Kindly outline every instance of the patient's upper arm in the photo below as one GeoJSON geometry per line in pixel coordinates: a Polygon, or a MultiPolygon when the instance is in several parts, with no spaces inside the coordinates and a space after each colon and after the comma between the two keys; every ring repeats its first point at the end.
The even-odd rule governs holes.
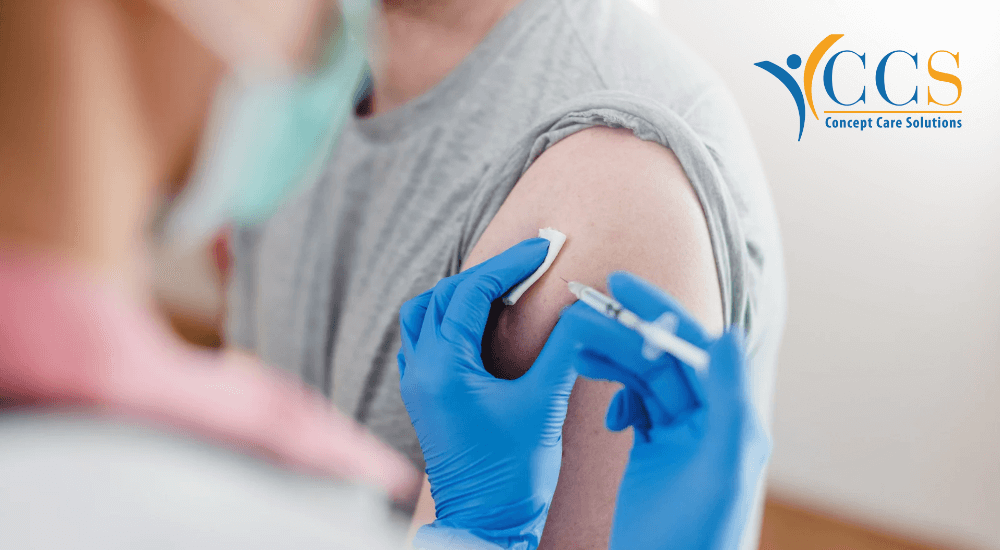
{"type": "Polygon", "coordinates": [[[564,139],[539,157],[522,177],[467,259],[466,265],[475,265],[521,240],[536,235],[538,228],[552,226],[569,237],[553,268],[513,306],[505,308],[487,342],[499,368],[507,375],[518,375],[529,368],[557,320],[560,310],[574,300],[561,278],[581,281],[603,290],[607,273],[627,269],[657,284],[678,298],[695,316],[712,330],[722,329],[722,305],[708,231],[700,205],[673,152],[659,145],[637,139],[628,131],[600,127],[586,130],[564,139]]]}
{"type": "MultiPolygon", "coordinates": [[[[484,357],[494,372],[516,378],[530,367],[558,319],[561,309],[574,300],[562,279],[579,281],[604,290],[606,276],[612,271],[628,269],[670,292],[713,332],[721,331],[723,322],[721,295],[706,222],[698,200],[674,153],[660,145],[640,140],[627,130],[592,128],[567,137],[542,154],[521,178],[465,262],[467,267],[479,263],[526,238],[536,236],[539,228],[551,226],[565,233],[569,239],[550,270],[515,305],[501,310],[484,336],[484,357]]],[[[630,433],[608,433],[603,422],[607,403],[616,388],[611,383],[579,380],[574,389],[564,430],[564,458],[559,483],[543,539],[543,548],[606,548],[617,490],[631,444],[630,433]]]]}

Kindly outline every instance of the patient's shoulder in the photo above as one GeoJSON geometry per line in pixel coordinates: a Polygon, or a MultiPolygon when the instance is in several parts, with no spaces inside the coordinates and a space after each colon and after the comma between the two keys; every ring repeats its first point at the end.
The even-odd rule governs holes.
{"type": "Polygon", "coordinates": [[[495,361],[515,374],[529,368],[564,306],[573,300],[561,279],[578,281],[604,289],[606,275],[617,270],[629,270],[668,290],[705,324],[717,330],[722,324],[721,298],[707,225],[697,198],[673,152],[661,145],[638,139],[628,131],[601,127],[583,130],[558,142],[537,158],[521,178],[465,262],[472,266],[525,238],[534,236],[540,227],[554,227],[569,236],[565,246],[548,273],[525,294],[515,307],[506,308],[493,325],[493,347],[487,341],[487,351],[495,354],[495,361]]]}
{"type": "Polygon", "coordinates": [[[699,202],[679,161],[671,150],[657,143],[641,140],[628,130],[598,126],[582,130],[558,142],[538,157],[522,176],[508,198],[509,203],[536,210],[539,215],[556,216],[570,220],[585,216],[590,225],[599,224],[605,228],[630,226],[640,230],[649,223],[664,228],[665,224],[694,220],[703,225],[704,221],[699,202]]]}

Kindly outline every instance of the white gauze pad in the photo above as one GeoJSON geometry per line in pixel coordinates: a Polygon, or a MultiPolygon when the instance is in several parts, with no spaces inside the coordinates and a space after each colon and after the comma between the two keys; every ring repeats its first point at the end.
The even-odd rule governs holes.
{"type": "Polygon", "coordinates": [[[546,256],[543,262],[540,266],[533,274],[513,288],[503,299],[504,304],[509,306],[515,304],[518,300],[550,267],[559,253],[567,238],[564,234],[553,228],[545,228],[539,230],[539,237],[544,238],[550,242],[546,256]]]}

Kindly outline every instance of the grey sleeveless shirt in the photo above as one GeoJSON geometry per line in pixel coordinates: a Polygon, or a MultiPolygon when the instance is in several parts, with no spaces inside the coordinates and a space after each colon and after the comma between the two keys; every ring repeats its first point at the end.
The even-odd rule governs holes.
{"type": "Polygon", "coordinates": [[[321,177],[287,202],[277,214],[259,227],[237,231],[234,237],[235,271],[229,298],[227,337],[231,344],[254,351],[267,363],[295,373],[330,396],[335,404],[423,467],[422,454],[399,394],[396,355],[400,345],[397,316],[400,304],[457,271],[521,175],[540,154],[564,137],[595,125],[631,129],[638,138],[670,147],[679,159],[703,207],[714,251],[726,320],[747,329],[753,382],[761,412],[769,416],[777,349],[784,320],[783,264],[774,210],[756,154],[739,112],[716,76],[688,48],[626,0],[522,0],[457,67],[430,91],[390,113],[348,122],[321,177]]]}

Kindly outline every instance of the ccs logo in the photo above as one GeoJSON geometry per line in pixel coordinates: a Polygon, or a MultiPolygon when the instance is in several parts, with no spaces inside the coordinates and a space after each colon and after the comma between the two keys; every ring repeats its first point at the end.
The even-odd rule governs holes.
{"type": "MultiPolygon", "coordinates": [[[[801,87],[793,76],[785,69],[770,61],[762,61],[754,64],[777,78],[787,89],[796,103],[799,119],[799,129],[798,140],[801,140],[806,118],[806,104],[815,118],[819,120],[814,101],[813,82],[820,62],[833,45],[845,35],[832,33],[817,45],[806,60],[801,87]]],[[[916,104],[912,109],[920,104],[919,86],[915,86],[911,97],[890,98],[886,88],[886,67],[893,55],[904,56],[911,59],[915,68],[920,69],[919,53],[910,53],[903,50],[895,50],[884,55],[878,63],[875,72],[875,87],[884,102],[896,108],[901,108],[911,104],[916,104]]],[[[859,97],[848,104],[834,93],[834,67],[839,58],[852,56],[860,60],[861,69],[866,70],[866,54],[848,50],[842,50],[831,55],[823,68],[823,86],[829,99],[843,107],[850,107],[860,104],[865,105],[868,98],[866,86],[862,86],[859,97]]],[[[959,66],[959,53],[939,49],[926,58],[926,72],[931,79],[953,85],[957,93],[954,100],[949,103],[943,103],[935,99],[929,85],[926,92],[926,104],[947,107],[955,105],[962,96],[962,82],[956,75],[934,69],[935,56],[942,54],[953,59],[956,70],[959,66]]],[[[844,118],[840,116],[827,116],[824,126],[833,128],[904,128],[904,120],[899,117],[879,116],[873,124],[872,118],[844,118]]],[[[906,116],[905,128],[961,128],[961,120],[947,117],[916,117],[906,116]]],[[[903,114],[927,114],[948,115],[961,114],[960,110],[842,110],[824,111],[824,114],[840,115],[849,114],[878,114],[882,115],[903,114]]],[[[786,64],[789,69],[796,70],[803,64],[799,54],[788,55],[786,64]]]]}

